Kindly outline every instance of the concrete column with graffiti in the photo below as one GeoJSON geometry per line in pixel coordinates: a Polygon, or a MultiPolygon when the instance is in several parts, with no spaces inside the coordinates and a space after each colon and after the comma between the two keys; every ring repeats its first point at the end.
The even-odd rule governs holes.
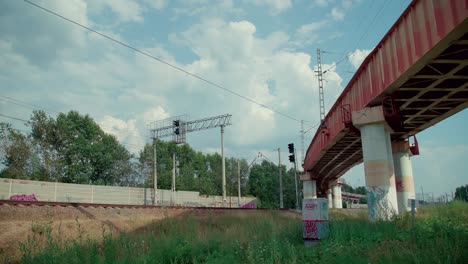
{"type": "Polygon", "coordinates": [[[384,117],[382,106],[368,107],[352,112],[353,125],[359,129],[361,134],[365,175],[365,179],[368,196],[368,216],[371,221],[378,220],[387,220],[398,213],[398,208],[395,178],[393,164],[392,145],[391,147],[390,136],[391,129],[387,124],[384,117]]]}
{"type": "Polygon", "coordinates": [[[304,199],[303,202],[302,212],[303,214],[303,235],[304,241],[306,245],[313,245],[322,239],[327,237],[329,233],[328,210],[328,203],[327,199],[323,198],[317,198],[313,199],[304,199]]]}
{"type": "Polygon", "coordinates": [[[398,206],[399,213],[411,211],[411,207],[409,203],[408,204],[408,199],[415,199],[415,192],[412,165],[410,158],[410,147],[408,141],[396,141],[392,143],[395,176],[396,182],[396,186],[398,206]]]}

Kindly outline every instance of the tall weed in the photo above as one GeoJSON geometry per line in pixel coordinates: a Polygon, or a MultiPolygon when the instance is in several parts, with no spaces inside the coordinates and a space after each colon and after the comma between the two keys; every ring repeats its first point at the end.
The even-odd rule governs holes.
{"type": "Polygon", "coordinates": [[[412,227],[409,215],[402,215],[389,221],[370,222],[360,217],[351,217],[339,212],[332,212],[330,216],[330,236],[312,248],[304,247],[302,236],[302,224],[300,218],[287,216],[277,212],[235,212],[218,215],[216,211],[206,214],[192,213],[173,218],[167,218],[130,233],[123,233],[115,238],[110,231],[103,228],[102,242],[98,243],[90,240],[72,243],[60,243],[52,237],[48,227],[34,227],[34,234],[42,234],[50,241],[44,245],[40,245],[38,237],[34,235],[20,245],[24,263],[187,263],[467,263],[468,225],[466,221],[468,213],[468,203],[453,203],[453,204],[420,208],[417,214],[416,225],[412,227]]]}

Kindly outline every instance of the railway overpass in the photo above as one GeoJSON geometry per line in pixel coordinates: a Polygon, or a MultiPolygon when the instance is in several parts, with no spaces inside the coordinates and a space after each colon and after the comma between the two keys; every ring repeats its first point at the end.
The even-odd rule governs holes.
{"type": "Polygon", "coordinates": [[[410,155],[419,155],[417,141],[410,145],[409,139],[421,131],[465,109],[468,105],[468,2],[457,0],[413,0],[403,13],[375,48],[363,62],[342,93],[331,108],[315,134],[307,150],[303,166],[305,173],[300,177],[304,182],[304,192],[314,196],[325,197],[332,187],[340,177],[355,165],[364,162],[366,186],[368,193],[369,216],[371,220],[386,219],[399,212],[408,210],[407,199],[415,197],[410,155]]]}

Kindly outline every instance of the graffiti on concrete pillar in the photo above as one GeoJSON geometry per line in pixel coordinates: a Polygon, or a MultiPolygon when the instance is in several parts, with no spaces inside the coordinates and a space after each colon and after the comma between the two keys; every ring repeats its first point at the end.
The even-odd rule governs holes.
{"type": "Polygon", "coordinates": [[[307,238],[318,238],[318,231],[317,224],[315,221],[311,220],[304,220],[304,237],[307,238]]]}
{"type": "Polygon", "coordinates": [[[371,187],[367,187],[368,197],[368,214],[371,219],[388,219],[391,215],[391,209],[387,201],[386,197],[388,193],[388,188],[371,187]]]}
{"type": "Polygon", "coordinates": [[[329,232],[329,225],[328,220],[303,220],[303,238],[308,239],[322,239],[328,236],[329,232]]]}

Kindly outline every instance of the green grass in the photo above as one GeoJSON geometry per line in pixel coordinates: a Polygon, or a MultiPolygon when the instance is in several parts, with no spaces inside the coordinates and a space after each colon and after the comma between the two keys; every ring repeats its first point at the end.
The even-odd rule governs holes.
{"type": "Polygon", "coordinates": [[[371,223],[361,217],[351,217],[338,213],[332,214],[330,222],[330,237],[313,248],[303,247],[301,220],[276,212],[237,212],[222,214],[214,212],[208,215],[188,214],[175,218],[168,218],[131,233],[122,234],[118,237],[112,237],[109,232],[104,232],[102,242],[89,241],[77,242],[66,242],[54,240],[50,235],[50,230],[46,228],[43,234],[48,237],[48,242],[40,248],[32,242],[22,243],[23,263],[206,263],[433,263],[468,263],[468,203],[453,203],[449,205],[426,207],[419,210],[415,226],[411,228],[409,216],[400,217],[392,221],[371,223]]]}

